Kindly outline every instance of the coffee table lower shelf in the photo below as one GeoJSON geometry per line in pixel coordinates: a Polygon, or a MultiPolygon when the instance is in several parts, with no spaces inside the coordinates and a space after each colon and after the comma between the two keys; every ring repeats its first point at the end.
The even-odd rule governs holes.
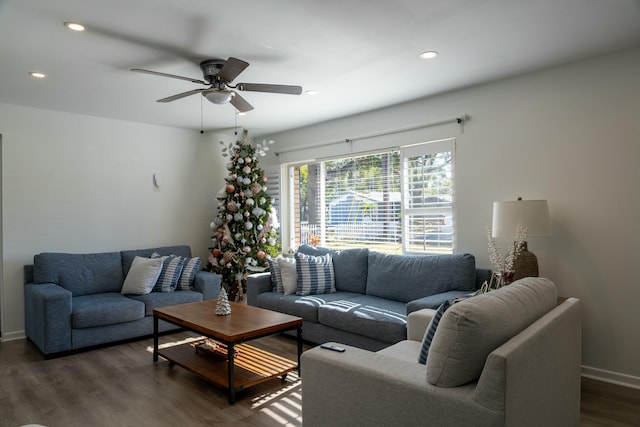
{"type": "MultiPolygon", "coordinates": [[[[239,391],[247,387],[252,386],[277,377],[283,377],[288,373],[298,368],[298,363],[247,344],[235,345],[235,354],[233,368],[234,390],[239,391]]],[[[194,343],[188,343],[159,349],[158,354],[170,362],[178,365],[200,376],[211,383],[230,390],[228,372],[229,366],[227,356],[209,353],[195,348],[194,343]]]]}

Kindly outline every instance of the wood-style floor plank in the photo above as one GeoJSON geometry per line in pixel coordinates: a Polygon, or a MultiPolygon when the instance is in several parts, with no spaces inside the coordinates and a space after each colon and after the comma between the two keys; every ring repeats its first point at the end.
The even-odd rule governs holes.
{"type": "MultiPolygon", "coordinates": [[[[295,373],[290,373],[284,383],[278,378],[238,392],[235,405],[229,406],[225,392],[186,370],[162,360],[155,365],[152,361],[152,338],[83,352],[46,361],[33,344],[25,339],[0,343],[0,426],[16,427],[28,424],[41,424],[49,427],[124,426],[138,427],[211,426],[301,426],[302,393],[300,381],[295,373]]],[[[610,427],[640,426],[640,391],[584,378],[582,384],[581,425],[589,427],[604,426],[610,427]]],[[[273,336],[250,342],[255,346],[295,360],[296,354],[296,340],[287,336],[273,336]]],[[[191,340],[196,336],[186,331],[160,337],[161,346],[191,340]]]]}
{"type": "MultiPolygon", "coordinates": [[[[301,384],[295,372],[289,373],[285,382],[278,378],[238,392],[235,405],[229,406],[226,392],[177,366],[170,367],[168,362],[162,360],[155,365],[152,360],[152,339],[146,339],[48,360],[43,358],[33,344],[25,340],[0,343],[0,426],[21,426],[27,424],[41,424],[49,427],[124,426],[205,426],[218,425],[301,426],[301,384]]],[[[296,341],[287,337],[269,337],[251,343],[278,350],[282,356],[296,357],[296,341]]],[[[181,342],[194,336],[185,332],[160,337],[160,344],[181,342]]]]}

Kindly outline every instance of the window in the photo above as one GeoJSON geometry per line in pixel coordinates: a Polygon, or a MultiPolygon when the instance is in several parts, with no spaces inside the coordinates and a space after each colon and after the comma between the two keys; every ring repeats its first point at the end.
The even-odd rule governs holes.
{"type": "Polygon", "coordinates": [[[338,248],[366,247],[385,253],[451,253],[453,249],[453,173],[453,139],[376,153],[321,161],[290,167],[290,175],[293,180],[292,204],[293,208],[292,234],[296,245],[306,243],[338,248]]]}
{"type": "Polygon", "coordinates": [[[450,141],[449,144],[435,143],[402,148],[403,169],[402,173],[403,183],[403,244],[403,253],[453,253],[453,169],[453,152],[450,141]]]}

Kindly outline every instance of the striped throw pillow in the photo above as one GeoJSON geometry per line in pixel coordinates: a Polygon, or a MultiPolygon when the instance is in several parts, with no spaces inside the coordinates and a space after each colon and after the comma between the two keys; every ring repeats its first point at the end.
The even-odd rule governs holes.
{"type": "MultiPolygon", "coordinates": [[[[183,269],[184,262],[182,258],[174,255],[160,257],[163,262],[162,270],[152,291],[155,292],[173,292],[176,288],[180,275],[183,269]]],[[[158,258],[154,253],[151,258],[158,258]]]]}
{"type": "Polygon", "coordinates": [[[284,291],[282,275],[281,269],[279,263],[280,258],[268,258],[268,265],[271,276],[271,280],[273,292],[282,294],[284,291]]]}
{"type": "Polygon", "coordinates": [[[420,353],[418,362],[421,364],[425,364],[428,356],[428,352],[434,336],[436,330],[441,318],[445,312],[452,304],[451,299],[441,304],[437,310],[429,325],[426,333],[424,337],[420,353]]]}
{"type": "Polygon", "coordinates": [[[296,253],[295,258],[296,262],[297,282],[297,286],[296,295],[309,295],[331,293],[336,293],[334,272],[331,253],[320,256],[312,256],[301,253],[296,253]]]}
{"type": "Polygon", "coordinates": [[[194,290],[194,283],[195,277],[201,266],[201,257],[194,257],[192,258],[183,258],[184,262],[184,266],[180,275],[177,288],[180,290],[194,290]]]}

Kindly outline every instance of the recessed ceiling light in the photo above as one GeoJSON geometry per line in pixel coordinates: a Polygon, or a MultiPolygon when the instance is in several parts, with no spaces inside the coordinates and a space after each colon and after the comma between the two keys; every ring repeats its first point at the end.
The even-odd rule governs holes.
{"type": "Polygon", "coordinates": [[[36,78],[45,78],[46,76],[47,75],[41,72],[37,72],[33,71],[35,72],[29,72],[29,75],[36,78]]]}
{"type": "Polygon", "coordinates": [[[419,56],[423,59],[430,59],[434,58],[438,56],[438,52],[437,51],[429,50],[431,51],[426,51],[421,53],[419,56]]]}
{"type": "Polygon", "coordinates": [[[79,31],[77,32],[83,31],[86,29],[84,25],[74,22],[65,22],[64,25],[69,29],[73,31],[79,31]]]}
{"type": "Polygon", "coordinates": [[[316,90],[306,90],[305,93],[307,95],[313,96],[318,94],[319,92],[316,90]]]}
{"type": "Polygon", "coordinates": [[[241,116],[246,116],[246,112],[236,112],[236,115],[241,116]]]}

